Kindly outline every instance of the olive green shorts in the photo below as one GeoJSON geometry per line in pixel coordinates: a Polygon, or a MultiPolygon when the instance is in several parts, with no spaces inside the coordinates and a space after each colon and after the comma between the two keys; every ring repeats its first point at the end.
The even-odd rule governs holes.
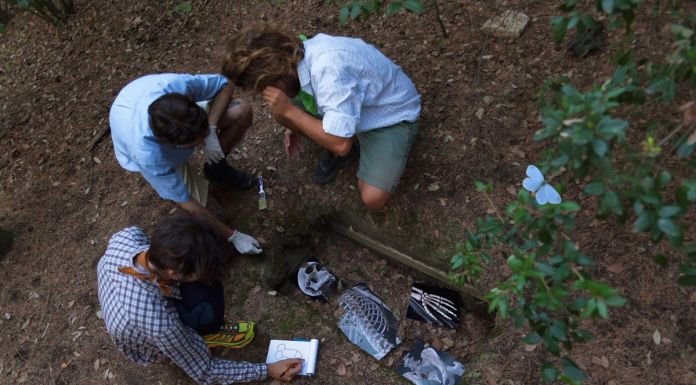
{"type": "Polygon", "coordinates": [[[357,177],[366,183],[390,194],[398,184],[406,165],[410,149],[418,133],[418,122],[402,122],[397,124],[356,134],[360,147],[360,157],[357,177]]]}
{"type": "MultiPolygon", "coordinates": [[[[417,136],[419,126],[417,122],[402,122],[391,126],[374,129],[356,135],[360,148],[360,156],[357,177],[366,183],[383,191],[391,193],[398,184],[406,165],[410,149],[417,136]]],[[[302,102],[297,97],[291,101],[298,107],[307,112],[302,102]]],[[[320,119],[322,117],[313,115],[320,119]]]]}

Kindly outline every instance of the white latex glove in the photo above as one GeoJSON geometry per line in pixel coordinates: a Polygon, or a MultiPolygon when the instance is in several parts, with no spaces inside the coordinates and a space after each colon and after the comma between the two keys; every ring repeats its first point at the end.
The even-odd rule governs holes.
{"type": "Polygon", "coordinates": [[[263,251],[258,241],[253,237],[244,233],[235,230],[232,236],[227,239],[228,242],[232,243],[239,253],[244,254],[259,254],[263,251]]]}
{"type": "Polygon", "coordinates": [[[212,125],[209,128],[209,132],[204,141],[203,153],[207,163],[215,163],[225,158],[225,155],[222,149],[216,132],[218,126],[212,125]]]}

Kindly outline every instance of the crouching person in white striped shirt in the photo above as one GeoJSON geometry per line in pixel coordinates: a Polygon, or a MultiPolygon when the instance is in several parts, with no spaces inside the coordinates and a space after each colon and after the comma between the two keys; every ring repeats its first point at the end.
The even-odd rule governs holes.
{"type": "Polygon", "coordinates": [[[320,186],[330,183],[342,168],[354,159],[359,158],[357,177],[362,202],[368,209],[381,210],[387,203],[404,173],[409,153],[418,133],[421,99],[416,87],[402,69],[373,46],[360,39],[319,34],[309,39],[286,31],[264,26],[252,26],[246,28],[230,39],[221,72],[238,87],[261,93],[275,120],[286,129],[284,141],[286,153],[291,157],[300,151],[300,137],[304,136],[326,149],[328,154],[317,164],[311,180],[320,186]]]}
{"type": "Polygon", "coordinates": [[[215,234],[208,224],[188,215],[179,215],[166,218],[157,225],[150,241],[141,228],[131,227],[112,235],[105,253],[98,263],[97,270],[99,300],[107,330],[119,351],[134,362],[145,365],[169,358],[199,384],[224,384],[261,380],[268,377],[289,382],[301,370],[302,359],[289,359],[272,364],[232,361],[212,356],[209,347],[220,346],[239,348],[249,343],[254,335],[254,324],[249,322],[225,323],[223,287],[220,281],[228,271],[234,252],[225,241],[215,234]]]}

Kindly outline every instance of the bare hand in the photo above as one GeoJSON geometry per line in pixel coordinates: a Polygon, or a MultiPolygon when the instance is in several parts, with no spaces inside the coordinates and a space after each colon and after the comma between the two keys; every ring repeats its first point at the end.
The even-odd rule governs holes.
{"type": "Polygon", "coordinates": [[[270,109],[274,119],[282,123],[285,118],[288,111],[293,107],[294,107],[289,97],[279,88],[271,86],[267,86],[262,92],[262,97],[270,109]]]}
{"type": "Polygon", "coordinates": [[[303,151],[303,147],[300,136],[291,130],[287,129],[284,134],[284,147],[285,151],[289,158],[292,158],[299,155],[303,151]]]}
{"type": "Polygon", "coordinates": [[[296,359],[288,359],[279,361],[268,365],[268,374],[271,378],[282,381],[287,382],[291,381],[295,376],[301,372],[302,366],[304,359],[294,358],[296,359]]]}

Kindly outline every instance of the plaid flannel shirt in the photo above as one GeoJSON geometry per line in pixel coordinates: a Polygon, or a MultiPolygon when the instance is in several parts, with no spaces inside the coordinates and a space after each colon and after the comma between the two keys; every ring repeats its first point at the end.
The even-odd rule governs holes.
{"type": "MultiPolygon", "coordinates": [[[[149,248],[149,240],[140,228],[132,227],[120,231],[111,237],[105,253],[100,260],[97,267],[98,293],[103,316],[108,332],[119,350],[127,357],[137,363],[145,365],[159,361],[167,356],[199,384],[226,384],[267,379],[267,365],[231,361],[211,356],[209,349],[201,337],[197,332],[181,323],[171,298],[164,296],[154,282],[143,280],[121,273],[117,269],[122,266],[134,266],[134,257],[139,253],[149,248]]],[[[179,297],[178,287],[174,285],[171,296],[175,298],[179,297]]]]}

